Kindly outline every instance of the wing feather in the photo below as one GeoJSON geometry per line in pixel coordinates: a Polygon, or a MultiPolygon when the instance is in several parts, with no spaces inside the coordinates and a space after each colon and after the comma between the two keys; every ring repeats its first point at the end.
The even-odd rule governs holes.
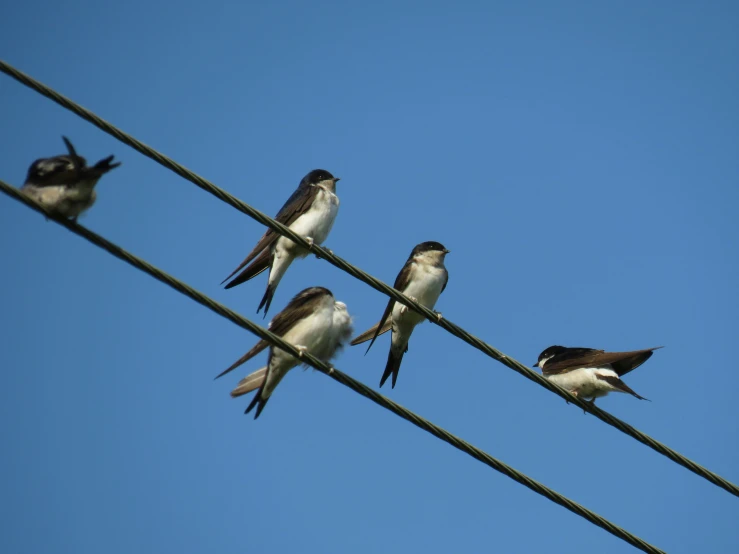
{"type": "Polygon", "coordinates": [[[549,375],[561,374],[585,367],[597,367],[605,365],[611,365],[620,377],[637,368],[653,355],[653,351],[663,347],[655,347],[646,349],[624,352],[606,352],[602,350],[579,348],[571,349],[563,355],[556,356],[545,364],[544,374],[549,375]]]}
{"type": "MultiPolygon", "coordinates": [[[[412,255],[410,256],[397,276],[395,281],[393,287],[400,292],[404,292],[410,282],[414,264],[412,255]]],[[[384,312],[379,322],[375,328],[375,332],[368,347],[366,352],[368,352],[378,336],[381,334],[381,330],[385,327],[387,320],[391,313],[395,304],[395,300],[391,298],[388,303],[384,312]]],[[[355,341],[364,336],[368,331],[355,339],[355,341]]],[[[359,342],[365,342],[365,339],[359,342]]],[[[356,344],[353,340],[352,344],[356,344]]],[[[389,323],[392,325],[392,321],[389,323]]]]}
{"type": "MultiPolygon", "coordinates": [[[[303,213],[307,210],[318,192],[319,188],[315,186],[301,184],[293,193],[280,210],[274,219],[288,227],[303,213]]],[[[253,260],[259,254],[270,247],[272,243],[281,236],[270,228],[264,234],[250,253],[239,265],[221,284],[227,281],[253,260]]]]}

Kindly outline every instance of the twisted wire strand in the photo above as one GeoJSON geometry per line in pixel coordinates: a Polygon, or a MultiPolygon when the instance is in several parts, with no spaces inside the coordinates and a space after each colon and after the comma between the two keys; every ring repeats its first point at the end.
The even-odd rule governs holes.
{"type": "Polygon", "coordinates": [[[428,320],[470,345],[523,376],[631,437],[711,483],[739,498],[739,486],[718,475],[593,404],[584,401],[547,380],[538,373],[496,349],[439,314],[417,303],[395,289],[337,256],[327,249],[316,244],[311,244],[285,226],[233,196],[165,155],[148,146],[99,117],[95,114],[0,59],[0,71],[62,106],[129,146],[255,220],[309,250],[316,255],[380,292],[418,312],[428,320]]]}
{"type": "Polygon", "coordinates": [[[422,417],[376,392],[364,384],[307,353],[302,353],[286,341],[198,291],[190,286],[88,229],[69,220],[56,216],[15,188],[0,180],[0,191],[21,202],[62,226],[182,294],[271,344],[284,350],[329,377],[479,461],[592,523],[641,550],[653,554],[664,554],[664,552],[599,515],[529,477],[422,417]]]}

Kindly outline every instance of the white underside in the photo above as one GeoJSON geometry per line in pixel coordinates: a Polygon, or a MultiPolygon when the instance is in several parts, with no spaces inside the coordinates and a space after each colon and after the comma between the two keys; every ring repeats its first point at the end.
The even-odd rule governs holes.
{"type": "Polygon", "coordinates": [[[353,333],[353,321],[351,315],[348,313],[346,305],[342,302],[336,302],[334,307],[333,324],[331,334],[331,340],[327,351],[322,353],[318,357],[324,361],[329,361],[338,354],[343,347],[350,339],[353,333]]]}
{"type": "Polygon", "coordinates": [[[605,367],[589,368],[582,368],[574,370],[561,374],[544,376],[549,380],[561,387],[566,389],[584,399],[588,400],[605,396],[610,392],[623,392],[602,379],[598,379],[597,374],[619,378],[618,374],[608,366],[605,367]]]}
{"type": "MultiPolygon", "coordinates": [[[[413,268],[409,284],[402,292],[407,296],[412,296],[421,304],[428,308],[433,309],[440,295],[446,279],[445,268],[425,264],[415,263],[413,268]]],[[[405,308],[403,304],[396,302],[393,307],[392,314],[392,333],[391,348],[398,353],[404,351],[415,326],[425,321],[424,317],[409,308],[405,308]],[[404,313],[400,313],[405,309],[404,313]]]]}
{"type": "MultiPolygon", "coordinates": [[[[300,216],[290,225],[290,229],[297,234],[306,238],[311,237],[315,244],[322,244],[328,237],[338,213],[339,205],[339,197],[322,187],[318,187],[321,189],[316,196],[309,210],[304,214],[300,216]]],[[[300,247],[291,240],[281,236],[274,244],[273,256],[274,257],[269,279],[269,285],[277,285],[294,259],[300,257],[305,257],[309,251],[300,247]]]]}
{"type": "MultiPolygon", "coordinates": [[[[300,321],[287,333],[283,337],[289,344],[306,347],[306,352],[324,361],[329,361],[350,337],[352,332],[352,320],[343,303],[335,302],[332,297],[327,295],[318,310],[312,315],[300,321]]],[[[269,398],[276,387],[289,370],[300,364],[299,360],[291,355],[277,348],[273,348],[273,352],[267,374],[264,389],[262,393],[263,398],[269,398]]]]}
{"type": "Polygon", "coordinates": [[[96,199],[96,192],[92,187],[80,185],[73,187],[69,187],[65,185],[38,187],[31,185],[25,185],[22,190],[28,195],[43,205],[57,212],[65,217],[74,217],[78,216],[93,205],[96,199]]]}
{"type": "MultiPolygon", "coordinates": [[[[334,308],[332,323],[332,329],[328,334],[331,336],[329,341],[321,342],[318,346],[317,350],[310,352],[315,356],[324,361],[328,361],[334,357],[349,340],[353,332],[351,316],[347,312],[346,305],[342,302],[336,302],[334,308]]],[[[239,382],[235,390],[240,392],[240,394],[245,394],[261,387],[266,375],[267,368],[263,367],[250,374],[239,382]]],[[[270,388],[270,394],[274,389],[276,384],[270,388]]]]}

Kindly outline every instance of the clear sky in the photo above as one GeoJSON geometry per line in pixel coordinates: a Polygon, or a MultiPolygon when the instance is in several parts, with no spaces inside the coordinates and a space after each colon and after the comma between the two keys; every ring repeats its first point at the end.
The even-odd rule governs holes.
{"type": "MultiPolygon", "coordinates": [[[[326,247],[391,284],[414,244],[435,239],[448,247],[449,284],[436,307],[446,316],[527,365],[551,344],[625,350],[666,345],[625,381],[652,403],[612,394],[600,406],[732,481],[739,482],[737,391],[739,142],[739,7],[736,2],[196,2],[128,1],[108,4],[73,0],[63,5],[33,1],[9,4],[0,21],[1,57],[272,216],[309,169],[324,168],[339,176],[340,213],[326,247]]],[[[212,379],[253,345],[254,337],[4,196],[0,200],[2,329],[0,407],[0,551],[11,553],[367,553],[386,552],[617,553],[633,550],[616,538],[424,433],[316,372],[295,370],[283,381],[258,421],[242,414],[250,399],[232,400],[228,393],[239,377],[263,364],[263,355],[226,379],[212,379]]],[[[739,500],[460,342],[427,322],[413,336],[395,389],[381,392],[668,552],[736,552],[739,548],[739,500]]],[[[80,222],[253,319],[267,276],[225,292],[218,284],[244,257],[264,230],[258,224],[20,84],[0,74],[0,179],[20,185],[33,159],[62,153],[64,133],[91,162],[113,153],[124,164],[100,182],[98,204],[80,222]]],[[[359,333],[379,318],[387,298],[313,256],[292,265],[275,296],[271,317],[301,288],[322,284],[347,303],[359,333]]],[[[386,361],[388,341],[384,336],[365,357],[363,347],[347,349],[335,366],[376,388],[386,361]]]]}

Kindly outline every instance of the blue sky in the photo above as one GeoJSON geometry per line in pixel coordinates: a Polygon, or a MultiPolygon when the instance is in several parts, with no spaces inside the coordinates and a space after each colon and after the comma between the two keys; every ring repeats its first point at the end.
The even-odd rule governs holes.
{"type": "MultiPolygon", "coordinates": [[[[448,246],[449,285],[436,306],[445,316],[526,364],[552,343],[623,350],[666,345],[626,381],[652,403],[621,395],[602,399],[600,406],[734,482],[739,482],[736,347],[739,313],[736,205],[739,201],[739,8],[732,2],[574,2],[172,3],[136,0],[108,5],[74,0],[63,7],[43,2],[15,3],[0,21],[2,57],[268,214],[274,214],[307,171],[320,166],[340,176],[341,211],[326,246],[390,284],[414,244],[435,239],[448,246]]],[[[631,547],[315,372],[294,371],[285,379],[258,421],[241,414],[249,401],[227,395],[240,375],[262,364],[262,357],[228,379],[212,379],[253,344],[255,338],[10,199],[0,197],[3,309],[0,486],[0,550],[13,553],[244,552],[364,553],[385,552],[626,553],[631,547]]],[[[734,552],[739,547],[738,500],[430,325],[424,323],[414,334],[391,398],[669,552],[734,552]]],[[[20,185],[31,160],[64,152],[60,135],[66,134],[89,161],[114,153],[124,164],[100,182],[98,204],[80,222],[253,319],[267,277],[225,292],[219,285],[264,231],[258,224],[6,76],[0,76],[0,179],[20,185]]],[[[386,298],[324,262],[312,258],[293,264],[274,298],[271,316],[305,286],[327,285],[354,315],[357,332],[377,321],[386,298]]],[[[381,339],[365,357],[363,347],[346,349],[336,366],[376,388],[389,342],[381,339]]]]}

